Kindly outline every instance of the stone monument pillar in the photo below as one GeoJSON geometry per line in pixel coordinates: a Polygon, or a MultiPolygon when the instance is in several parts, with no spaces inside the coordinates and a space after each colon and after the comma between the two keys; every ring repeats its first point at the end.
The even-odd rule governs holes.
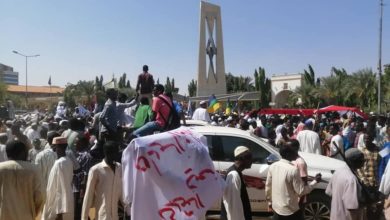
{"type": "Polygon", "coordinates": [[[221,12],[219,6],[201,1],[200,30],[199,50],[198,67],[197,92],[197,96],[209,96],[213,94],[226,94],[226,84],[224,60],[224,55],[222,33],[221,12]]]}

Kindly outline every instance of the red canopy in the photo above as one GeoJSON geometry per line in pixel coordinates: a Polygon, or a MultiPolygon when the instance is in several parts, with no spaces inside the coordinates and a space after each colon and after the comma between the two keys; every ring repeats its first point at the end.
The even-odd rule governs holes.
{"type": "Polygon", "coordinates": [[[296,115],[303,115],[307,116],[315,114],[314,113],[315,109],[282,109],[264,108],[266,109],[262,109],[257,113],[260,114],[279,114],[296,115]]]}
{"type": "Polygon", "coordinates": [[[349,111],[357,114],[361,117],[365,119],[368,119],[368,116],[359,109],[355,107],[349,107],[341,106],[331,105],[314,111],[316,113],[322,114],[321,113],[336,111],[339,112],[343,114],[349,111]]]}

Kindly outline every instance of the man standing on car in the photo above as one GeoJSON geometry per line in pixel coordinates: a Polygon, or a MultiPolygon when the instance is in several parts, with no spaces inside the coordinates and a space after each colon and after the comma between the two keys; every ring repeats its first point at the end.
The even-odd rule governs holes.
{"type": "Polygon", "coordinates": [[[153,75],[148,72],[149,69],[147,65],[144,65],[143,67],[143,71],[140,75],[139,73],[137,84],[136,87],[136,91],[140,96],[140,98],[145,97],[146,97],[150,100],[148,101],[151,102],[153,87],[154,87],[154,82],[153,75]]]}
{"type": "Polygon", "coordinates": [[[355,172],[364,165],[365,160],[364,155],[361,151],[355,148],[350,148],[352,149],[347,150],[345,154],[346,161],[349,165],[349,167],[346,165],[338,169],[333,175],[328,185],[325,193],[332,197],[331,205],[331,209],[330,220],[356,220],[363,219],[363,212],[362,208],[359,204],[359,195],[361,191],[360,185],[356,176],[353,172],[355,172]]]}
{"type": "Polygon", "coordinates": [[[243,181],[242,171],[251,167],[252,163],[252,154],[248,148],[244,146],[238,146],[234,151],[235,163],[227,170],[226,179],[226,187],[224,191],[222,204],[221,215],[221,220],[251,220],[251,208],[249,198],[244,180],[243,181]]]}
{"type": "Polygon", "coordinates": [[[280,154],[282,158],[281,160],[272,164],[269,168],[265,188],[266,198],[269,202],[269,208],[274,211],[273,219],[276,220],[284,219],[293,220],[303,220],[303,214],[299,206],[299,198],[311,192],[316,184],[321,180],[321,174],[317,174],[314,180],[306,186],[305,182],[302,179],[298,168],[291,162],[297,159],[298,155],[297,151],[294,150],[293,143],[288,142],[280,147],[280,154]]]}

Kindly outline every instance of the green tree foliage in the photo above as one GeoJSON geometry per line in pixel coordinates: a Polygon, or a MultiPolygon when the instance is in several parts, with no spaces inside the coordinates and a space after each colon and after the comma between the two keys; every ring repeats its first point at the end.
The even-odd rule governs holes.
{"type": "Polygon", "coordinates": [[[253,91],[255,90],[255,86],[253,84],[253,80],[251,77],[239,76],[235,76],[230,73],[229,72],[226,76],[226,82],[227,92],[230,93],[244,92],[253,91]]]}
{"type": "Polygon", "coordinates": [[[264,68],[260,67],[259,66],[259,71],[255,70],[254,76],[255,86],[255,90],[260,92],[260,108],[269,107],[269,103],[271,100],[271,83],[270,79],[266,77],[265,70],[264,68]]]}
{"type": "Polygon", "coordinates": [[[197,81],[193,79],[192,79],[189,84],[188,87],[188,93],[190,97],[192,97],[196,96],[197,92],[197,81]]]}
{"type": "Polygon", "coordinates": [[[315,74],[315,73],[311,65],[309,63],[308,67],[308,71],[306,70],[304,70],[304,79],[305,83],[311,85],[311,86],[315,86],[316,81],[315,74]]]}
{"type": "Polygon", "coordinates": [[[123,73],[121,77],[119,78],[118,87],[119,89],[126,88],[131,88],[130,83],[130,81],[128,80],[126,81],[127,76],[126,73],[123,73]]]}
{"type": "Polygon", "coordinates": [[[1,79],[0,81],[0,103],[4,103],[7,96],[7,86],[1,79]]]}
{"type": "Polygon", "coordinates": [[[169,77],[167,77],[166,84],[164,86],[166,92],[170,92],[176,94],[178,93],[179,89],[177,88],[175,88],[175,82],[173,77],[171,81],[169,77]]]}

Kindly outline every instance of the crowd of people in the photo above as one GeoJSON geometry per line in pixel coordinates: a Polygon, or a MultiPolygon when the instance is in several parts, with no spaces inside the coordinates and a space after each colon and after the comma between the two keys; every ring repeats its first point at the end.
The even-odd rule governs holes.
{"type": "MultiPolygon", "coordinates": [[[[35,219],[40,212],[42,220],[57,219],[89,219],[91,206],[95,208],[94,219],[117,219],[121,216],[127,217],[121,202],[122,194],[121,151],[135,138],[171,129],[174,113],[183,120],[191,118],[173,98],[171,94],[164,91],[164,86],[155,83],[145,64],[137,82],[137,96],[132,99],[114,89],[106,89],[107,100],[101,111],[87,112],[80,108],[71,113],[66,110],[65,103],[59,103],[56,113],[34,114],[0,122],[0,220],[21,219],[35,219]]],[[[339,114],[335,113],[310,117],[282,115],[259,115],[257,110],[239,113],[208,114],[206,101],[202,101],[191,117],[195,120],[202,120],[216,126],[224,126],[245,130],[265,139],[279,149],[282,159],[270,165],[265,189],[270,211],[274,211],[274,219],[303,219],[302,208],[305,203],[305,195],[311,192],[316,184],[321,181],[321,174],[316,175],[310,183],[305,162],[299,155],[298,151],[322,155],[345,161],[348,166],[335,171],[326,191],[332,198],[330,219],[360,219],[366,216],[370,219],[378,219],[382,210],[387,210],[390,206],[390,202],[386,199],[384,204],[364,202],[360,196],[361,188],[380,191],[387,197],[390,192],[390,170],[388,163],[390,148],[390,119],[384,116],[372,115],[367,121],[352,114],[339,114]]],[[[221,205],[221,218],[230,220],[251,219],[251,209],[242,171],[251,167],[252,154],[246,146],[237,146],[234,152],[235,163],[224,174],[226,185],[221,205]]]]}

